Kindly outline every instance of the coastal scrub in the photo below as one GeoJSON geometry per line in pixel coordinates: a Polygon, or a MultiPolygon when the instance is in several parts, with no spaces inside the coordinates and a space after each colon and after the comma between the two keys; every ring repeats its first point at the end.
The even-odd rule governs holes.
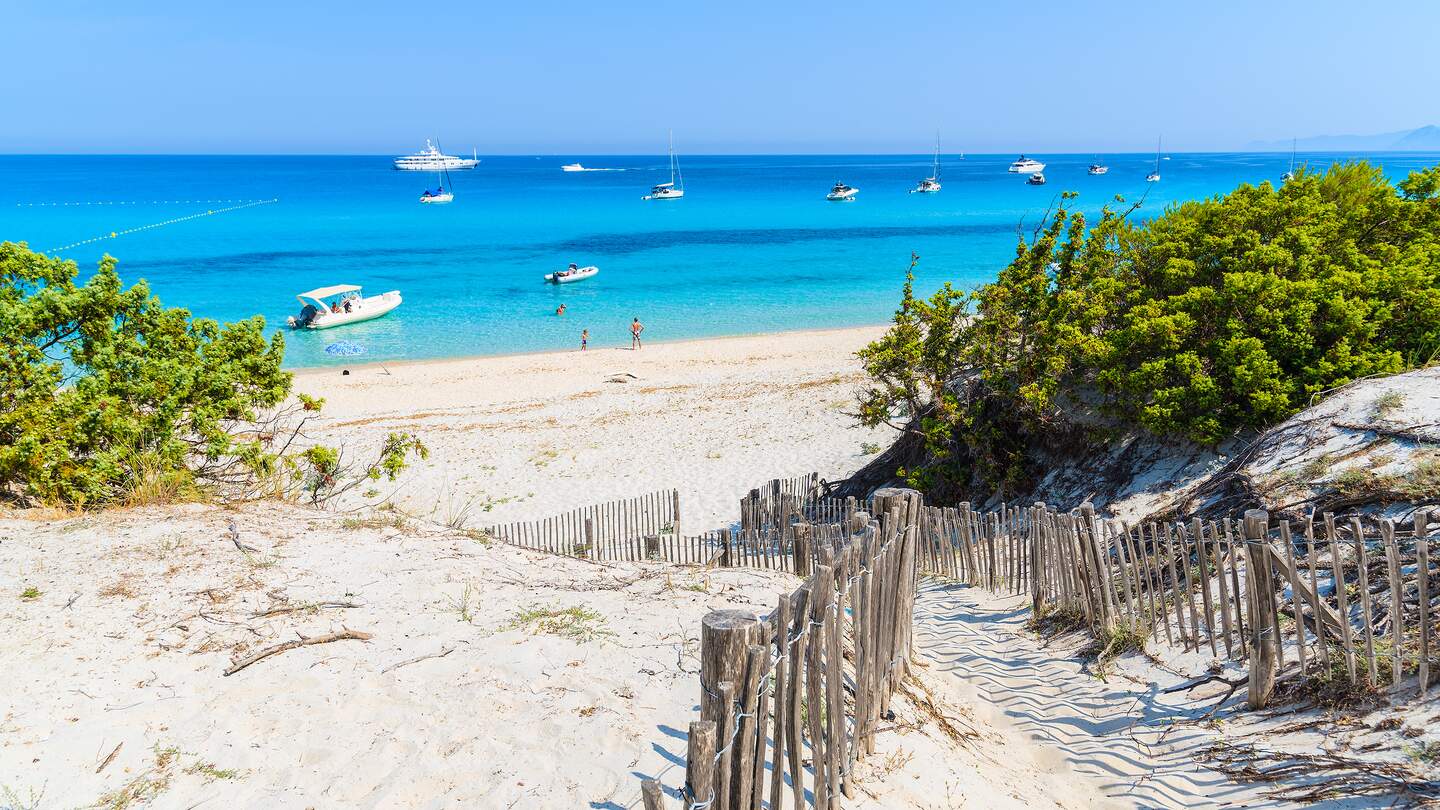
{"type": "Polygon", "coordinates": [[[1324,392],[1362,377],[1400,372],[1430,363],[1440,354],[1440,167],[1419,171],[1393,186],[1374,165],[1339,163],[1322,173],[1302,171],[1282,185],[1242,185],[1227,195],[1175,205],[1145,223],[1131,221],[1139,205],[1106,206],[1093,224],[1072,207],[1076,195],[1068,191],[1040,228],[1017,243],[1015,257],[994,282],[967,294],[947,284],[926,300],[914,297],[912,263],[890,331],[859,354],[872,381],[861,401],[860,418],[868,425],[902,423],[924,443],[924,460],[901,470],[911,484],[934,492],[977,488],[1017,493],[1037,478],[1029,450],[1089,442],[1109,431],[1134,429],[1211,446],[1241,432],[1260,429],[1291,416],[1324,392]]]}

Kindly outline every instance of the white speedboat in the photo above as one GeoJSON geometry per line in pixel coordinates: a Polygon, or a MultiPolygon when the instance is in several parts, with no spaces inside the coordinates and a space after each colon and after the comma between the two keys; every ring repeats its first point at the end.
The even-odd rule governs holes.
{"type": "Polygon", "coordinates": [[[1008,171],[1012,173],[1017,173],[1032,174],[1037,172],[1041,172],[1045,169],[1045,164],[1022,155],[1008,167],[1008,171]]]}
{"type": "Polygon", "coordinates": [[[1093,176],[1107,174],[1109,170],[1107,166],[1100,162],[1097,155],[1095,162],[1088,167],[1088,174],[1093,176]]]}
{"type": "Polygon", "coordinates": [[[848,201],[853,200],[858,193],[859,189],[837,182],[826,196],[826,199],[832,201],[848,201]]]}
{"type": "Polygon", "coordinates": [[[668,137],[669,149],[670,173],[670,182],[653,185],[650,194],[643,196],[641,200],[662,200],[683,198],[684,194],[683,176],[679,169],[678,162],[673,143],[673,130],[671,130],[668,137]]]}
{"type": "Polygon", "coordinates": [[[1161,179],[1159,168],[1161,157],[1160,153],[1161,149],[1161,139],[1157,139],[1157,149],[1155,167],[1153,171],[1146,176],[1146,182],[1159,182],[1161,179]]]}
{"type": "Polygon", "coordinates": [[[571,164],[566,164],[561,167],[562,171],[567,172],[582,172],[587,170],[579,163],[573,163],[571,164]]]}
{"type": "Polygon", "coordinates": [[[1043,185],[1047,182],[1043,172],[1034,172],[1027,178],[1026,183],[1030,185],[1043,185]]]}
{"type": "Polygon", "coordinates": [[[941,190],[939,162],[939,138],[937,133],[936,145],[932,169],[932,175],[922,180],[915,188],[911,190],[911,193],[936,193],[941,190]]]}
{"type": "Polygon", "coordinates": [[[399,306],[403,302],[399,290],[392,290],[376,296],[365,297],[359,285],[333,285],[298,294],[297,299],[303,306],[300,313],[287,319],[289,326],[296,329],[321,329],[371,320],[382,316],[399,306]]]}
{"type": "Polygon", "coordinates": [[[472,169],[480,162],[473,154],[471,159],[443,154],[439,148],[427,138],[425,149],[412,155],[398,157],[393,160],[394,168],[399,170],[430,171],[472,169]]]}
{"type": "Polygon", "coordinates": [[[596,266],[577,267],[572,265],[567,270],[543,275],[543,279],[547,282],[557,284],[570,283],[590,278],[598,274],[599,270],[596,266]]]}

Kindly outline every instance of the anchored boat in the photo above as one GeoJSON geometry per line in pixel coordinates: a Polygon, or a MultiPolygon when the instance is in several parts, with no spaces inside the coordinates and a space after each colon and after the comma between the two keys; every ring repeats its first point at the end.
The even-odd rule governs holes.
{"type": "Polygon", "coordinates": [[[1007,168],[1010,173],[1016,173],[1031,174],[1044,171],[1045,164],[1030,158],[1025,157],[1023,154],[1007,168]]]}
{"type": "Polygon", "coordinates": [[[298,294],[297,299],[302,305],[302,312],[287,319],[289,326],[296,329],[321,329],[365,321],[381,317],[397,307],[403,302],[399,290],[392,290],[376,296],[364,297],[361,285],[333,285],[298,294]]]}
{"type": "Polygon", "coordinates": [[[849,186],[837,181],[830,192],[826,195],[826,199],[832,201],[846,201],[853,200],[858,193],[859,189],[854,187],[849,186]]]}
{"type": "Polygon", "coordinates": [[[942,187],[940,181],[939,152],[940,148],[939,137],[937,132],[936,144],[932,171],[932,175],[920,181],[916,188],[912,189],[910,193],[938,193],[942,187]]]}
{"type": "Polygon", "coordinates": [[[677,158],[673,144],[673,129],[669,135],[670,182],[653,185],[649,195],[642,196],[642,200],[663,200],[684,198],[684,188],[683,177],[680,172],[677,158]]]}
{"type": "Polygon", "coordinates": [[[597,266],[576,267],[573,263],[569,268],[563,271],[547,274],[543,277],[546,282],[557,284],[570,283],[590,278],[597,274],[599,270],[597,266]]]}

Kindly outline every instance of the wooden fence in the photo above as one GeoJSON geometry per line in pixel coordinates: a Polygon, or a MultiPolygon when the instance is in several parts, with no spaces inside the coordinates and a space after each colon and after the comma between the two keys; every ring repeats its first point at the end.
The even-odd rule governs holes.
{"type": "MultiPolygon", "coordinates": [[[[812,786],[813,807],[832,809],[852,793],[853,764],[874,749],[875,712],[884,710],[910,659],[915,582],[921,574],[946,578],[998,592],[1028,595],[1034,615],[1058,617],[1108,640],[1121,633],[1240,663],[1245,674],[1229,684],[1246,687],[1250,707],[1265,706],[1281,673],[1373,688],[1409,689],[1423,699],[1428,689],[1437,594],[1430,567],[1428,511],[1415,509],[1409,532],[1387,520],[1326,514],[1296,524],[1253,510],[1240,519],[1135,525],[1099,517],[1089,504],[1065,513],[1041,505],[976,512],[967,503],[953,508],[926,507],[910,490],[881,490],[869,503],[822,498],[818,489],[776,491],[773,485],[742,498],[740,531],[716,534],[709,564],[782,568],[807,578],[765,619],[728,610],[709,614],[702,625],[701,718],[690,726],[685,806],[695,810],[781,808],[787,780],[796,810],[806,807],[805,780],[812,786]]],[[[659,783],[647,779],[641,793],[649,810],[664,806],[659,783]]]]}
{"type": "MultiPolygon", "coordinates": [[[[700,719],[690,724],[684,802],[692,810],[757,810],[765,803],[777,809],[788,795],[797,808],[806,806],[807,783],[816,807],[838,807],[841,796],[853,797],[855,762],[874,752],[877,727],[910,663],[921,506],[920,494],[907,490],[882,490],[871,500],[872,513],[854,510],[846,523],[802,534],[813,542],[815,565],[799,589],[780,596],[776,609],[764,620],[744,611],[718,610],[704,617],[701,636],[700,719]]],[[[641,793],[648,810],[659,810],[665,801],[658,781],[646,780],[641,793]]]]}
{"type": "Polygon", "coordinates": [[[666,545],[676,556],[666,558],[676,561],[687,550],[681,549],[680,500],[678,489],[653,492],[643,496],[583,507],[535,521],[500,524],[483,529],[498,541],[553,553],[595,559],[645,559],[654,544],[647,546],[645,539],[669,535],[666,545]]]}

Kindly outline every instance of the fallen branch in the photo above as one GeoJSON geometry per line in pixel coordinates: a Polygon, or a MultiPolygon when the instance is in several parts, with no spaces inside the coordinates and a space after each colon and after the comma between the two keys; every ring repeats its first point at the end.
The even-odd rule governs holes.
{"type": "Polygon", "coordinates": [[[96,769],[97,774],[104,770],[114,759],[123,745],[123,740],[117,744],[96,769]]]}
{"type": "Polygon", "coordinates": [[[319,602],[277,606],[258,612],[252,613],[252,617],[258,618],[290,612],[306,610],[353,608],[362,607],[358,602],[332,600],[319,602]]]}
{"type": "Polygon", "coordinates": [[[1394,795],[1398,801],[1390,806],[1410,806],[1428,803],[1440,797],[1440,782],[1425,779],[1408,765],[1386,761],[1354,758],[1327,752],[1311,754],[1262,749],[1250,744],[1235,744],[1220,742],[1205,751],[1209,766],[1235,779],[1253,782],[1279,783],[1277,787],[1264,792],[1267,797],[1309,803],[1332,799],[1367,796],[1394,795]]]}
{"type": "Polygon", "coordinates": [[[1204,716],[1208,718],[1214,715],[1217,710],[1230,700],[1236,691],[1248,685],[1248,677],[1243,677],[1232,680],[1213,673],[1206,676],[1162,690],[1166,694],[1184,691],[1189,691],[1202,685],[1213,682],[1219,682],[1227,685],[1228,691],[1204,716]]]}
{"type": "Polygon", "coordinates": [[[346,629],[340,632],[307,638],[302,638],[272,646],[264,649],[234,664],[224,671],[224,676],[229,676],[265,658],[293,649],[306,646],[328,643],[343,640],[369,640],[374,634],[346,629]]]}
{"type": "Polygon", "coordinates": [[[381,674],[427,659],[445,657],[454,651],[455,647],[446,647],[437,652],[418,656],[382,668],[381,674]]]}

